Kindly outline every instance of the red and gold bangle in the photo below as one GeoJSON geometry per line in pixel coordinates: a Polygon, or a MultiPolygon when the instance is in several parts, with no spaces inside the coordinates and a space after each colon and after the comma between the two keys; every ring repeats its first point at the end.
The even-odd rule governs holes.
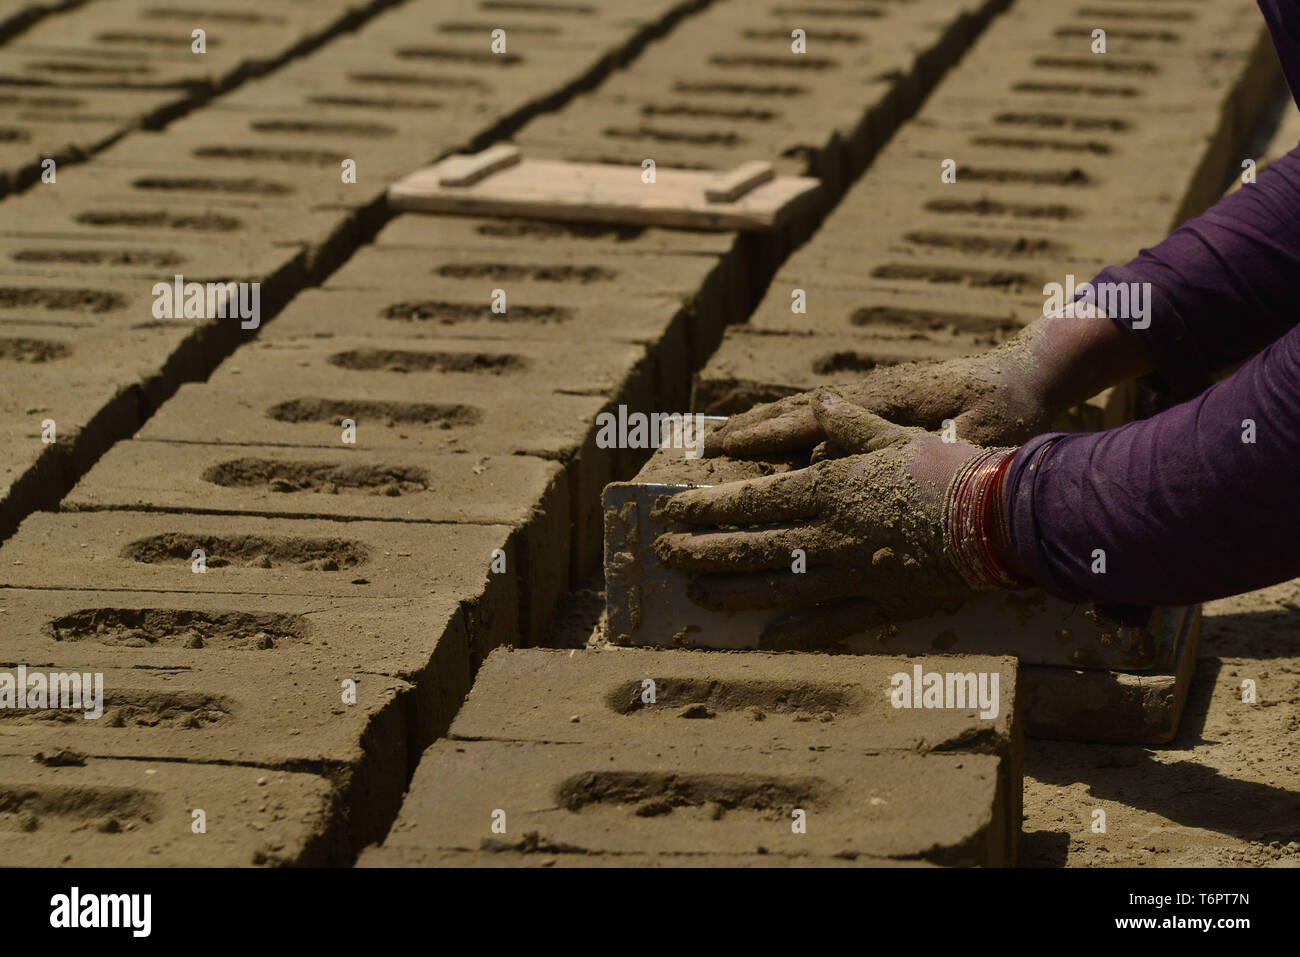
{"type": "Polygon", "coordinates": [[[973,589],[981,591],[1025,588],[1028,584],[1007,569],[998,554],[998,543],[1009,543],[1010,535],[1006,498],[1006,482],[1017,448],[984,450],[966,462],[955,474],[949,487],[944,516],[944,547],[964,580],[973,589]]]}

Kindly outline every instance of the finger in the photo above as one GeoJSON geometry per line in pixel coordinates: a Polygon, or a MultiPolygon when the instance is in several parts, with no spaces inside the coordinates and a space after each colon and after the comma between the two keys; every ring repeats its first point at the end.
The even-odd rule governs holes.
{"type": "Polygon", "coordinates": [[[795,521],[813,516],[816,512],[815,493],[817,476],[812,470],[804,469],[743,481],[686,490],[671,496],[660,497],[651,511],[652,521],[707,525],[725,524],[756,525],[795,521]]]}
{"type": "Polygon", "coordinates": [[[802,573],[787,571],[776,572],[703,574],[693,578],[688,588],[688,595],[695,603],[711,610],[733,611],[805,606],[835,599],[859,595],[863,587],[864,575],[860,570],[836,566],[815,566],[802,573]]]}
{"type": "Polygon", "coordinates": [[[828,391],[816,396],[813,401],[813,411],[822,429],[830,440],[849,453],[865,453],[879,450],[898,443],[910,440],[911,434],[906,428],[893,423],[855,403],[849,402],[838,395],[828,391]]]}
{"type": "Polygon", "coordinates": [[[850,598],[811,607],[783,616],[768,623],[759,637],[758,648],[766,650],[788,650],[825,648],[832,647],[844,639],[890,622],[876,603],[862,598],[850,598]]]}
{"type": "Polygon", "coordinates": [[[820,526],[813,525],[748,531],[714,531],[699,533],[666,533],[655,539],[654,548],[656,556],[663,565],[685,571],[698,572],[750,572],[790,568],[793,550],[802,548],[809,562],[829,564],[847,552],[848,544],[837,537],[829,537],[820,526]]]}
{"type": "Polygon", "coordinates": [[[809,406],[804,405],[787,408],[778,415],[756,423],[728,432],[723,442],[723,449],[727,454],[737,458],[753,458],[787,453],[811,447],[824,438],[822,428],[809,406]]]}
{"type": "Polygon", "coordinates": [[[706,454],[723,454],[726,439],[735,432],[745,430],[780,415],[788,406],[788,400],[780,400],[776,402],[759,404],[745,412],[732,416],[707,436],[705,446],[706,454]]]}

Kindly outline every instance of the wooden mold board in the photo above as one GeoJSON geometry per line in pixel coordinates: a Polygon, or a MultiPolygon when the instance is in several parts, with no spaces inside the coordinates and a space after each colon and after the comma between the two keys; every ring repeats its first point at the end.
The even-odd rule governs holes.
{"type": "Polygon", "coordinates": [[[409,175],[389,188],[387,201],[394,210],[598,222],[711,230],[764,230],[782,225],[820,189],[818,179],[774,175],[769,164],[751,161],[724,173],[656,167],[654,182],[646,183],[640,166],[567,162],[524,158],[516,147],[500,144],[474,155],[455,155],[409,175]]]}

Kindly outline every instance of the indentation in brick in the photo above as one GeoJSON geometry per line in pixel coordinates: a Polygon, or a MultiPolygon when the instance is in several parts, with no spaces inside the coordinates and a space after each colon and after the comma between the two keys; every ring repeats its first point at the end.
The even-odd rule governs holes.
{"type": "Polygon", "coordinates": [[[644,227],[635,225],[512,219],[503,219],[481,223],[474,228],[479,235],[510,238],[527,237],[553,238],[557,237],[599,240],[609,238],[619,241],[625,241],[638,238],[644,233],[644,227]]]}
{"type": "Polygon", "coordinates": [[[0,287],[0,308],[36,308],[43,307],[48,310],[96,313],[107,312],[122,308],[126,303],[126,299],[118,293],[76,288],[0,287]]]}
{"type": "Polygon", "coordinates": [[[235,146],[202,146],[192,151],[193,156],[200,158],[228,159],[238,161],[260,161],[319,166],[337,166],[346,158],[345,154],[323,150],[304,148],[235,146]]]}
{"type": "Polygon", "coordinates": [[[943,214],[971,214],[979,216],[1008,216],[1016,218],[1033,219],[1065,220],[1077,218],[1081,215],[1079,211],[1061,204],[1037,204],[999,201],[985,198],[976,200],[936,199],[926,203],[925,210],[943,214]]]}
{"type": "Polygon", "coordinates": [[[526,279],[539,281],[587,283],[613,280],[619,275],[616,271],[597,265],[546,264],[539,265],[491,263],[449,263],[436,268],[434,274],[449,278],[462,279],[484,278],[496,280],[526,279]]]}
{"type": "Polygon", "coordinates": [[[665,116],[672,117],[681,116],[700,119],[715,119],[766,122],[776,118],[781,115],[771,110],[742,107],[731,109],[702,106],[686,103],[663,104],[647,104],[641,107],[641,114],[648,116],[665,116]]]}
{"type": "Polygon", "coordinates": [[[937,331],[950,328],[963,332],[986,333],[992,330],[1011,331],[1019,328],[1019,324],[1008,318],[996,318],[971,314],[888,306],[862,307],[854,311],[849,318],[850,323],[855,326],[882,325],[928,331],[937,331]]]}
{"type": "Polygon", "coordinates": [[[521,56],[509,53],[497,54],[490,51],[469,50],[454,48],[428,47],[405,47],[395,51],[398,56],[404,59],[431,60],[441,62],[463,64],[513,66],[523,61],[521,56]]]}
{"type": "Polygon", "coordinates": [[[1004,270],[983,270],[963,267],[931,266],[912,263],[887,263],[873,269],[871,275],[876,278],[915,281],[946,285],[958,284],[973,288],[994,288],[1012,292],[1020,289],[1039,285],[1037,278],[1031,275],[1004,270]]]}
{"type": "Polygon", "coordinates": [[[349,75],[349,79],[354,82],[364,84],[414,86],[420,86],[441,89],[470,89],[482,92],[490,92],[491,86],[484,81],[468,77],[455,77],[433,76],[386,72],[358,72],[349,75]]]}
{"type": "Polygon", "coordinates": [[[970,139],[973,145],[1010,149],[1021,149],[1031,151],[1042,151],[1073,153],[1077,152],[1090,153],[1096,155],[1109,155],[1113,152],[1111,145],[1103,141],[1065,141],[1054,139],[1038,139],[992,136],[977,136],[970,139]]]}
{"type": "Polygon", "coordinates": [[[1076,95],[1090,97],[1111,97],[1132,98],[1141,94],[1136,87],[1116,86],[1106,86],[1090,84],[1057,82],[1021,81],[1012,86],[1012,92],[1036,94],[1076,95]]]}
{"type": "Polygon", "coordinates": [[[743,774],[668,774],[659,772],[594,771],[572,776],[560,784],[556,797],[559,803],[571,812],[579,812],[587,808],[616,811],[643,817],[670,813],[676,809],[715,806],[727,812],[747,812],[772,820],[786,817],[792,807],[813,808],[825,805],[829,796],[827,783],[815,778],[782,778],[743,774]]]}
{"type": "Polygon", "coordinates": [[[201,475],[202,480],[225,487],[240,488],[267,487],[276,492],[288,493],[304,491],[330,493],[361,491],[397,495],[428,491],[428,476],[424,469],[414,467],[379,465],[341,465],[333,463],[289,462],[255,458],[239,458],[210,466],[201,475]]]}
{"type": "Polygon", "coordinates": [[[443,101],[437,100],[391,97],[367,96],[332,94],[317,94],[306,97],[308,102],[321,105],[393,110],[433,110],[442,109],[445,105],[443,101]]]}
{"type": "Polygon", "coordinates": [[[0,360],[36,364],[63,358],[70,354],[70,348],[64,343],[54,341],[21,337],[0,337],[0,360]]]}
{"type": "Polygon", "coordinates": [[[76,221],[86,225],[112,227],[116,226],[171,229],[200,232],[228,232],[236,230],[242,226],[242,222],[234,217],[215,213],[174,215],[159,211],[121,210],[89,211],[76,215],[76,221]]]}
{"type": "Polygon", "coordinates": [[[267,410],[267,416],[277,421],[289,423],[330,422],[336,423],[346,418],[357,420],[377,420],[386,424],[410,423],[419,424],[436,423],[445,428],[473,425],[481,419],[481,413],[472,407],[456,404],[370,400],[339,400],[308,397],[289,400],[276,404],[267,410]]]}
{"type": "MultiPolygon", "coordinates": [[[[162,48],[171,47],[181,51],[188,51],[193,39],[188,35],[141,31],[107,31],[96,34],[94,39],[98,42],[109,44],[125,44],[158,47],[162,48]]],[[[213,36],[205,41],[208,48],[220,47],[221,41],[213,36]]]]}
{"type": "Polygon", "coordinates": [[[494,313],[487,304],[428,300],[398,302],[387,307],[380,313],[382,318],[403,321],[432,321],[441,324],[453,324],[467,321],[484,320],[503,322],[536,322],[543,323],[562,322],[571,318],[571,310],[565,307],[516,305],[509,307],[506,313],[494,313]]]}
{"type": "Polygon", "coordinates": [[[7,830],[31,831],[54,824],[77,831],[94,822],[116,821],[118,828],[125,824],[152,824],[161,813],[160,803],[154,795],[134,788],[71,786],[38,786],[14,784],[0,786],[0,826],[7,830]]]}
{"type": "Polygon", "coordinates": [[[673,85],[673,92],[703,94],[721,94],[764,97],[771,96],[789,97],[803,95],[808,92],[805,87],[789,84],[768,84],[728,81],[712,81],[704,82],[676,81],[673,85]]]}
{"type": "Polygon", "coordinates": [[[968,167],[961,169],[960,176],[967,181],[1001,183],[1030,183],[1038,185],[1069,186],[1082,186],[1091,182],[1091,177],[1081,168],[1049,170],[1038,170],[1014,168],[968,167]]]}
{"type": "Polygon", "coordinates": [[[258,132],[304,134],[336,134],[352,136],[377,136],[384,137],[393,135],[398,131],[394,127],[382,124],[340,121],[300,120],[288,120],[276,119],[252,122],[249,127],[258,132]]]}
{"type": "Polygon", "coordinates": [[[330,355],[328,362],[339,367],[357,371],[420,372],[433,371],[501,375],[521,371],[530,365],[524,357],[513,354],[470,352],[441,352],[387,349],[357,349],[330,355]]]}
{"type": "Polygon", "coordinates": [[[597,10],[591,5],[556,2],[548,2],[548,0],[480,0],[479,9],[507,11],[568,14],[583,16],[593,15],[597,10]]]}
{"type": "Polygon", "coordinates": [[[1034,66],[1047,69],[1060,69],[1072,71],[1091,71],[1122,74],[1153,75],[1161,71],[1159,65],[1150,61],[1128,61],[1096,56],[1088,57],[1038,56],[1033,61],[1034,66]]]}
{"type": "Polygon", "coordinates": [[[83,265],[122,267],[146,266],[164,268],[184,263],[184,257],[174,253],[154,250],[106,249],[62,249],[39,248],[18,250],[9,257],[16,262],[31,263],[83,265]]]}
{"type": "Polygon", "coordinates": [[[759,708],[766,716],[781,715],[795,716],[856,713],[862,709],[862,691],[853,687],[799,682],[707,680],[700,678],[665,677],[656,680],[655,708],[647,708],[642,699],[643,690],[640,680],[628,681],[611,692],[607,700],[609,707],[619,714],[671,719],[682,705],[701,704],[716,712],[733,712],[759,708]]]}
{"type": "Polygon", "coordinates": [[[253,177],[231,178],[196,176],[151,176],[132,180],[132,187],[149,190],[209,192],[244,195],[284,195],[293,192],[292,188],[282,183],[262,180],[253,177]]]}
{"type": "Polygon", "coordinates": [[[770,56],[750,54],[717,54],[710,57],[708,62],[716,66],[727,68],[750,68],[768,70],[821,71],[833,68],[837,65],[835,60],[823,57],[795,56],[770,56]]]}
{"type": "Polygon", "coordinates": [[[828,375],[846,372],[867,372],[879,366],[885,366],[893,364],[859,352],[850,350],[843,350],[816,358],[811,365],[813,372],[819,375],[828,375]]]}
{"type": "Polygon", "coordinates": [[[98,607],[83,609],[54,619],[45,626],[45,631],[53,640],[75,642],[86,641],[107,646],[215,648],[226,650],[265,650],[302,641],[309,634],[306,620],[302,616],[267,612],[214,612],[168,609],[133,609],[98,607]]]}
{"type": "Polygon", "coordinates": [[[909,243],[934,248],[953,249],[968,253],[1012,257],[1023,257],[1041,254],[1058,254],[1065,251],[1065,245],[1043,238],[1034,238],[1022,236],[1006,236],[953,234],[935,231],[912,231],[903,236],[909,243]]]}
{"type": "Polygon", "coordinates": [[[1004,125],[1025,126],[1043,129],[1066,129],[1074,131],[1103,130],[1110,132],[1125,132],[1132,128],[1128,121],[1116,118],[1084,117],[1042,112],[1027,113],[1023,112],[1006,112],[997,115],[994,119],[996,123],[1004,125]]]}
{"type": "Polygon", "coordinates": [[[703,132],[663,129],[665,128],[642,125],[635,127],[610,127],[602,130],[602,135],[612,139],[646,140],[664,143],[682,143],[699,146],[736,146],[745,141],[735,132],[723,131],[707,131],[703,132]]]}
{"type": "MultiPolygon", "coordinates": [[[[119,688],[106,690],[103,699],[103,713],[98,720],[87,722],[83,712],[75,709],[0,709],[0,721],[21,725],[73,724],[95,730],[103,728],[147,728],[184,730],[199,729],[223,723],[232,718],[232,705],[225,697],[193,692],[162,692],[119,688]]],[[[201,643],[187,646],[199,649],[201,643]]]]}
{"type": "Polygon", "coordinates": [[[272,568],[290,566],[309,571],[335,571],[360,565],[368,561],[368,549],[360,542],[336,538],[310,538],[281,536],[196,534],[170,531],[131,542],[122,549],[121,556],[129,560],[149,564],[190,564],[194,549],[203,549],[208,567],[217,568],[235,564],[258,568],[272,568]]]}

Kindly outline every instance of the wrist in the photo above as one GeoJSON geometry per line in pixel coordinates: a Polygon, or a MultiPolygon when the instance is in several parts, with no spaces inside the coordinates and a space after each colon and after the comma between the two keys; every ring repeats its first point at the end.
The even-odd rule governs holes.
{"type": "Polygon", "coordinates": [[[949,486],[944,513],[944,550],[968,586],[977,591],[1027,588],[1032,584],[1019,560],[1011,539],[1006,484],[1017,448],[983,450],[958,468],[949,486]]]}

